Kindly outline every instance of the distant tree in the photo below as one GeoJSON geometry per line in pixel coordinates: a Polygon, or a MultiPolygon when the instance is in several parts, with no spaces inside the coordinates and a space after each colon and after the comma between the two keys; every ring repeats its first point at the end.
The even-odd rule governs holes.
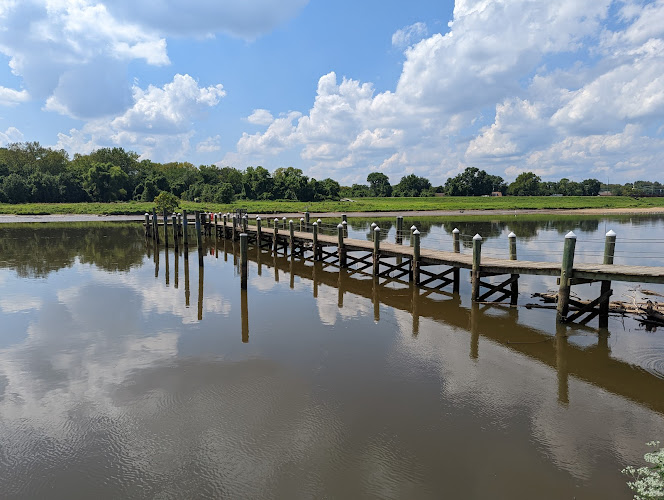
{"type": "Polygon", "coordinates": [[[504,194],[507,187],[502,177],[491,175],[486,172],[475,167],[467,167],[463,172],[452,178],[447,179],[444,192],[449,196],[477,196],[488,195],[495,191],[499,191],[504,194]]]}
{"type": "Polygon", "coordinates": [[[217,191],[216,196],[214,201],[218,203],[222,203],[227,204],[232,202],[235,194],[235,190],[233,186],[229,183],[223,183],[217,186],[217,191]]]}
{"type": "Polygon", "coordinates": [[[242,181],[243,183],[243,197],[250,199],[271,199],[273,195],[274,181],[269,171],[261,166],[255,167],[250,166],[244,172],[242,181]]]}
{"type": "Polygon", "coordinates": [[[541,178],[532,172],[522,172],[508,187],[507,194],[515,196],[536,196],[540,194],[540,190],[541,178]]]}
{"type": "Polygon", "coordinates": [[[414,174],[410,174],[403,177],[397,185],[393,189],[393,195],[399,197],[417,197],[422,196],[424,191],[428,191],[432,187],[430,181],[426,178],[417,176],[414,174]]]}
{"type": "Polygon", "coordinates": [[[166,191],[162,191],[154,198],[155,208],[157,213],[160,214],[164,213],[164,211],[168,214],[175,212],[179,206],[179,201],[177,197],[171,193],[166,191]]]}
{"type": "Polygon", "coordinates": [[[1,186],[4,197],[8,203],[24,203],[29,200],[30,190],[27,182],[24,177],[16,173],[12,173],[3,179],[2,186],[1,186]]]}
{"type": "Polygon", "coordinates": [[[349,192],[347,197],[355,198],[366,197],[370,197],[372,193],[367,185],[361,184],[353,184],[350,188],[349,192]]]}
{"type": "Polygon", "coordinates": [[[582,187],[584,196],[597,196],[601,190],[601,184],[599,180],[595,179],[587,179],[582,181],[582,187]]]}
{"type": "Polygon", "coordinates": [[[375,197],[390,197],[392,194],[392,187],[389,182],[389,177],[383,173],[377,172],[371,172],[367,177],[367,182],[369,183],[370,187],[371,194],[375,197]]]}
{"type": "Polygon", "coordinates": [[[109,163],[93,163],[86,175],[84,181],[84,187],[94,201],[99,201],[106,202],[126,199],[127,195],[126,186],[128,182],[128,175],[119,166],[115,166],[109,163]]]}

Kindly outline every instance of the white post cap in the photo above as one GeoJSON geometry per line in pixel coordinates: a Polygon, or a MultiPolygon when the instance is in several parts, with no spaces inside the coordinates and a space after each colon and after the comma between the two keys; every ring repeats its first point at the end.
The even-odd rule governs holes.
{"type": "Polygon", "coordinates": [[[452,233],[457,234],[461,233],[459,232],[461,231],[457,228],[454,228],[452,232],[452,233]]]}
{"type": "Polygon", "coordinates": [[[262,220],[261,219],[260,216],[257,216],[256,219],[258,221],[262,220]]]}
{"type": "Polygon", "coordinates": [[[380,231],[380,229],[377,225],[374,229],[374,232],[378,231],[379,233],[380,231]]]}
{"type": "Polygon", "coordinates": [[[516,234],[514,232],[510,232],[508,236],[508,238],[516,238],[516,234]]]}
{"type": "Polygon", "coordinates": [[[419,236],[420,234],[419,230],[415,229],[413,232],[413,235],[415,235],[419,236]]]}
{"type": "Polygon", "coordinates": [[[473,241],[482,241],[482,237],[478,234],[477,234],[473,237],[473,241]]]}
{"type": "Polygon", "coordinates": [[[573,231],[569,231],[565,236],[566,239],[576,239],[577,237],[573,231]]]}
{"type": "Polygon", "coordinates": [[[338,224],[337,228],[339,229],[343,229],[343,225],[341,224],[342,223],[338,224]]]}
{"type": "Polygon", "coordinates": [[[609,237],[613,237],[617,235],[616,234],[613,230],[609,230],[606,234],[605,236],[609,237]]]}
{"type": "Polygon", "coordinates": [[[342,221],[343,226],[344,225],[347,225],[347,221],[342,221]]]}
{"type": "Polygon", "coordinates": [[[318,226],[318,223],[316,222],[313,223],[314,226],[318,226]]]}
{"type": "Polygon", "coordinates": [[[322,219],[321,221],[320,217],[317,221],[319,224],[322,223],[322,219]]]}
{"type": "Polygon", "coordinates": [[[414,225],[412,225],[410,229],[412,231],[414,231],[418,228],[414,225]]]}

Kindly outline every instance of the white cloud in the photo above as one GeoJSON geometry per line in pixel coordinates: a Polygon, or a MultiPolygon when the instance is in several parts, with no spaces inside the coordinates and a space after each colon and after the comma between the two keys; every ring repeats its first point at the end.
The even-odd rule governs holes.
{"type": "Polygon", "coordinates": [[[18,104],[24,102],[28,101],[30,97],[27,91],[25,90],[18,91],[14,89],[8,88],[0,85],[0,105],[7,106],[13,106],[18,104]]]}
{"type": "Polygon", "coordinates": [[[19,142],[23,141],[24,137],[22,133],[18,129],[14,127],[10,127],[4,132],[0,132],[0,145],[4,146],[5,145],[10,143],[19,142]]]}
{"type": "MultiPolygon", "coordinates": [[[[171,82],[162,87],[150,86],[144,90],[137,86],[133,88],[133,105],[121,115],[107,119],[90,120],[81,130],[73,129],[68,134],[59,134],[59,140],[56,147],[65,149],[71,152],[86,152],[104,145],[118,145],[132,149],[156,161],[180,158],[190,149],[190,141],[194,134],[193,121],[203,115],[208,108],[216,106],[225,93],[221,84],[202,87],[189,75],[176,74],[171,82]]],[[[207,147],[213,147],[212,142],[208,142],[207,147]]]]}
{"type": "Polygon", "coordinates": [[[78,117],[87,118],[121,112],[130,102],[130,88],[126,75],[128,62],[138,59],[152,65],[169,64],[165,40],[150,30],[146,30],[135,24],[119,22],[108,10],[104,4],[86,0],[26,0],[21,2],[5,2],[0,10],[0,52],[10,58],[9,65],[14,74],[21,77],[28,93],[38,99],[48,99],[46,109],[78,117]]]}
{"type": "Polygon", "coordinates": [[[375,93],[373,85],[345,78],[339,84],[335,72],[321,76],[314,103],[306,115],[293,112],[272,122],[265,132],[241,136],[236,151],[249,165],[256,156],[299,154],[312,176],[324,171],[347,183],[364,181],[366,170],[384,170],[395,181],[408,172],[426,176],[437,184],[470,164],[510,178],[518,171],[536,170],[554,178],[562,172],[578,180],[609,167],[625,176],[644,171],[652,160],[661,160],[661,140],[650,130],[664,119],[664,22],[664,0],[645,5],[625,3],[610,11],[611,0],[593,2],[528,0],[457,0],[449,32],[435,34],[412,45],[413,37],[425,28],[414,24],[393,34],[394,45],[408,45],[401,74],[395,90],[375,93]],[[607,26],[620,26],[614,33],[607,26]]]}
{"type": "Polygon", "coordinates": [[[196,146],[196,151],[202,153],[207,153],[219,151],[221,147],[219,143],[221,138],[219,134],[213,137],[209,137],[203,141],[199,142],[196,146]]]}
{"type": "Polygon", "coordinates": [[[274,121],[274,117],[272,115],[268,110],[264,109],[255,109],[251,115],[247,119],[248,122],[257,125],[270,125],[274,121]]]}
{"type": "Polygon", "coordinates": [[[392,36],[392,45],[398,48],[404,48],[414,43],[419,41],[426,36],[428,32],[426,24],[422,22],[418,22],[396,31],[392,36]]]}

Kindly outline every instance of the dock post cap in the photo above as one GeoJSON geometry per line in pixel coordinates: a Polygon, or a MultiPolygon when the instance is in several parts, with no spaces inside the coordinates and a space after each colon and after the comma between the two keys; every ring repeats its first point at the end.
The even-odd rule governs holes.
{"type": "Polygon", "coordinates": [[[341,225],[342,224],[343,225],[347,225],[347,221],[342,221],[341,225]]]}
{"type": "Polygon", "coordinates": [[[514,232],[510,232],[508,236],[508,238],[516,238],[516,234],[514,232]]]}
{"type": "Polygon", "coordinates": [[[302,216],[300,219],[301,223],[302,222],[305,220],[302,216]]]}
{"type": "Polygon", "coordinates": [[[452,232],[454,234],[459,234],[460,232],[461,231],[457,228],[454,228],[452,232]]]}
{"type": "Polygon", "coordinates": [[[316,222],[313,223],[314,226],[318,226],[318,223],[316,222]]]}
{"type": "Polygon", "coordinates": [[[566,239],[576,239],[577,237],[573,231],[569,231],[565,236],[566,239]]]}
{"type": "Polygon", "coordinates": [[[286,220],[287,218],[285,216],[281,219],[283,220],[286,220]]]}
{"type": "Polygon", "coordinates": [[[274,219],[276,223],[277,222],[280,220],[277,218],[274,219]]]}
{"type": "Polygon", "coordinates": [[[372,222],[371,225],[372,228],[376,227],[378,225],[374,222],[372,222]]]}
{"type": "Polygon", "coordinates": [[[480,236],[478,232],[473,238],[473,241],[477,241],[477,240],[481,241],[482,239],[481,234],[480,236]]]}
{"type": "Polygon", "coordinates": [[[343,229],[343,226],[340,222],[337,227],[339,229],[343,229]]]}
{"type": "Polygon", "coordinates": [[[418,230],[416,229],[418,228],[414,225],[412,225],[410,229],[412,231],[418,230]]]}
{"type": "Polygon", "coordinates": [[[413,235],[420,235],[420,234],[419,230],[415,229],[413,233],[413,235]]]}
{"type": "Polygon", "coordinates": [[[373,229],[375,233],[376,231],[380,232],[380,227],[376,225],[377,226],[373,229]]]}
{"type": "Polygon", "coordinates": [[[616,234],[613,230],[609,230],[606,234],[605,236],[610,237],[616,236],[616,234]]]}
{"type": "Polygon", "coordinates": [[[262,220],[261,219],[260,216],[257,216],[256,219],[258,221],[262,220]]]}
{"type": "Polygon", "coordinates": [[[317,220],[318,224],[321,224],[322,222],[322,221],[320,218],[317,220]]]}
{"type": "Polygon", "coordinates": [[[291,218],[289,221],[289,224],[294,222],[291,218]]]}

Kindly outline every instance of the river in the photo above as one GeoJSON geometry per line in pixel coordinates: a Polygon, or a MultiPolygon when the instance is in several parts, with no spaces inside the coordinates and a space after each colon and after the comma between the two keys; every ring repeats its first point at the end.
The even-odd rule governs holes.
{"type": "MultiPolygon", "coordinates": [[[[0,224],[0,490],[6,498],[341,498],[632,498],[621,468],[641,464],[647,441],[664,438],[664,334],[629,317],[611,316],[608,331],[598,332],[595,319],[588,327],[557,327],[554,310],[526,309],[533,292],[555,288],[555,277],[522,277],[518,308],[471,304],[468,271],[462,271],[460,294],[430,294],[406,284],[377,284],[367,276],[250,249],[248,291],[241,292],[236,256],[239,249],[229,241],[205,241],[205,269],[199,269],[195,248],[187,259],[146,242],[140,223],[98,223],[0,224]]],[[[617,232],[616,264],[664,265],[664,218],[651,216],[598,219],[514,217],[481,222],[474,220],[406,219],[422,231],[422,247],[452,249],[451,230],[460,228],[463,252],[470,252],[470,238],[477,233],[484,237],[483,256],[507,256],[507,233],[517,233],[519,259],[559,261],[566,232],[577,233],[577,261],[601,262],[605,231],[617,232]]],[[[663,286],[614,283],[614,299],[662,299],[663,286]]],[[[368,239],[370,221],[349,219],[349,237],[368,239]]],[[[394,239],[393,219],[378,220],[384,239],[394,239]]],[[[599,285],[578,286],[580,296],[597,296],[599,285]]]]}

